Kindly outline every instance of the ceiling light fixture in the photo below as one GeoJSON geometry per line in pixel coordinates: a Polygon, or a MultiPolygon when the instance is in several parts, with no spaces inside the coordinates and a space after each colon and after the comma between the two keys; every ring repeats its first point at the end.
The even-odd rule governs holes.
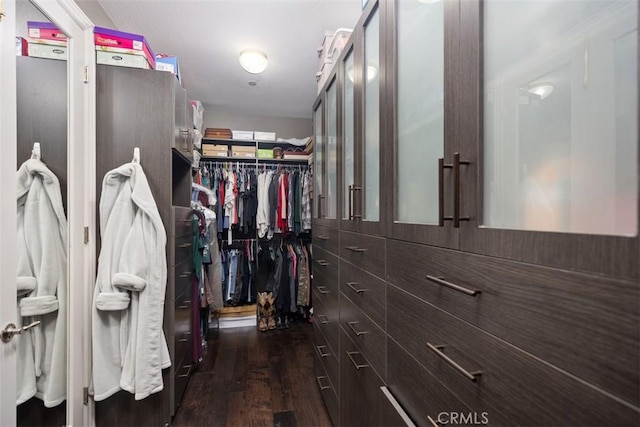
{"type": "Polygon", "coordinates": [[[239,61],[243,69],[248,72],[252,74],[259,74],[263,72],[266,68],[268,63],[267,59],[267,55],[262,51],[257,49],[245,49],[240,52],[239,61]]]}
{"type": "Polygon", "coordinates": [[[549,82],[539,82],[529,85],[528,92],[532,94],[536,95],[540,97],[540,99],[544,99],[552,93],[554,89],[554,85],[549,82]]]}

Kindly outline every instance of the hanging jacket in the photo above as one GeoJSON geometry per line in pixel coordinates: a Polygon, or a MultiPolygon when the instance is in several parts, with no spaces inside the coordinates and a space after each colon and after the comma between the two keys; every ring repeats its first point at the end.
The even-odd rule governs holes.
{"type": "Polygon", "coordinates": [[[17,173],[17,216],[18,246],[17,282],[18,328],[33,321],[41,321],[39,325],[15,337],[17,348],[17,405],[35,396],[41,399],[46,407],[55,407],[66,399],[67,307],[67,222],[64,212],[59,181],[41,160],[31,159],[23,163],[17,173]]]}
{"type": "Polygon", "coordinates": [[[165,337],[162,328],[167,275],[166,254],[166,233],[142,167],[137,163],[129,163],[107,173],[103,181],[99,212],[102,243],[93,302],[92,342],[93,346],[93,387],[96,401],[104,400],[121,389],[134,394],[137,401],[163,389],[162,370],[171,365],[165,337]]]}

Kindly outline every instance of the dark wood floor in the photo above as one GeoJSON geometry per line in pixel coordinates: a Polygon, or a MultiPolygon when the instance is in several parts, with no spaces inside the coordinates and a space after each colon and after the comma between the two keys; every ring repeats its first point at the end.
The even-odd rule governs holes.
{"type": "Polygon", "coordinates": [[[304,322],[294,322],[289,329],[259,332],[256,327],[231,329],[213,331],[204,360],[191,379],[181,405],[177,412],[173,425],[178,427],[215,426],[266,426],[287,427],[332,426],[315,382],[313,368],[312,324],[304,322]]]}

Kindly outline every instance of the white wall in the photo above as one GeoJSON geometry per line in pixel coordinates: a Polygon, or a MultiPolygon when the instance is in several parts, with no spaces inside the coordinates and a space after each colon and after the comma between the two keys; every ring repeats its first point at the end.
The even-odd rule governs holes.
{"type": "Polygon", "coordinates": [[[205,110],[204,117],[204,128],[210,127],[227,128],[234,130],[262,131],[271,132],[276,132],[276,137],[285,139],[292,138],[304,138],[312,135],[312,120],[303,118],[291,118],[260,116],[253,116],[233,113],[223,107],[217,106],[210,106],[204,105],[205,110]]]}

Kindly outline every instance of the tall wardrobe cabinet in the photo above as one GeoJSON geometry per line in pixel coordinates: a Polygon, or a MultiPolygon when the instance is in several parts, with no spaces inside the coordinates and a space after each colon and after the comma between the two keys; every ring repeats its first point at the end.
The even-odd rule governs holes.
{"type": "Polygon", "coordinates": [[[315,106],[317,181],[314,251],[314,304],[317,308],[316,346],[318,382],[335,425],[398,424],[438,425],[451,423],[452,413],[488,425],[540,425],[629,426],[640,423],[640,278],[638,162],[638,35],[639,9],[637,2],[505,2],[496,0],[423,2],[370,1],[315,106]],[[332,160],[337,163],[336,217],[330,205],[332,160]]]}
{"type": "Polygon", "coordinates": [[[96,424],[105,426],[118,425],[138,425],[159,426],[170,425],[194,366],[192,355],[193,343],[191,329],[191,298],[193,263],[190,202],[191,194],[191,157],[190,144],[193,125],[192,112],[184,90],[172,73],[99,65],[97,69],[97,136],[96,167],[98,201],[101,193],[102,178],[108,171],[131,161],[135,147],[140,148],[140,162],[147,178],[167,234],[167,285],[165,299],[164,331],[173,365],[163,372],[164,390],[140,401],[135,401],[132,394],[122,391],[103,401],[96,403],[96,424]]]}

